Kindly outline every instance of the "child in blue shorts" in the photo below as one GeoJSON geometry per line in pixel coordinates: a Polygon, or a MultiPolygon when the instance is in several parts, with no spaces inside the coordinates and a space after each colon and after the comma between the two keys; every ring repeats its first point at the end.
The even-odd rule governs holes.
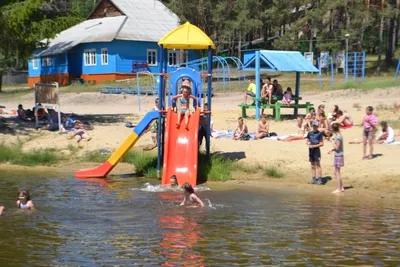
{"type": "Polygon", "coordinates": [[[311,184],[316,184],[321,185],[323,184],[322,179],[322,171],[320,162],[321,158],[321,154],[320,147],[324,146],[323,137],[323,133],[318,130],[319,122],[315,120],[312,122],[312,126],[313,130],[309,132],[308,133],[306,138],[307,142],[307,144],[309,147],[309,160],[311,163],[312,175],[312,179],[311,184]]]}

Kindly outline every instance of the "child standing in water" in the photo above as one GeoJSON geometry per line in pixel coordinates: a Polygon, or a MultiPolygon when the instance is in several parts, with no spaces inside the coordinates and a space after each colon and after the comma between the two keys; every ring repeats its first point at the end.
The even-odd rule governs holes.
{"type": "Polygon", "coordinates": [[[20,190],[18,193],[18,199],[16,203],[18,208],[21,209],[25,209],[34,210],[35,208],[34,204],[33,203],[31,199],[30,201],[30,195],[28,190],[20,190]]]}
{"type": "Polygon", "coordinates": [[[363,159],[372,159],[373,157],[373,148],[374,138],[377,127],[378,121],[376,117],[373,113],[373,107],[369,105],[366,109],[366,114],[363,119],[363,159]],[[366,156],[367,144],[368,142],[370,149],[370,153],[368,157],[366,156]]]}
{"type": "Polygon", "coordinates": [[[186,204],[191,205],[193,205],[197,204],[201,207],[204,207],[204,203],[201,200],[194,192],[194,190],[190,183],[185,183],[182,187],[184,191],[184,198],[181,204],[179,205],[182,206],[186,204]]]}
{"type": "Polygon", "coordinates": [[[179,186],[177,179],[177,176],[176,175],[172,175],[170,178],[170,182],[169,186],[172,188],[178,188],[179,186]]]}
{"type": "Polygon", "coordinates": [[[309,132],[308,133],[306,139],[307,137],[307,144],[309,147],[309,161],[311,162],[312,174],[312,179],[311,184],[323,185],[322,178],[322,172],[320,162],[321,158],[321,154],[320,147],[324,146],[323,139],[323,135],[318,129],[319,124],[318,121],[314,121],[313,120],[312,125],[313,130],[309,132]]]}
{"type": "Polygon", "coordinates": [[[179,94],[171,98],[174,100],[179,99],[179,106],[180,106],[178,110],[178,121],[176,125],[177,128],[181,127],[180,126],[181,119],[182,113],[185,117],[185,129],[188,130],[188,124],[190,112],[189,106],[190,99],[192,99],[198,101],[198,100],[195,96],[191,95],[191,88],[187,86],[183,85],[181,88],[183,94],[179,94]]]}
{"type": "Polygon", "coordinates": [[[340,171],[344,164],[343,140],[343,138],[340,132],[339,124],[332,124],[333,136],[331,140],[333,147],[333,149],[327,153],[330,154],[334,151],[334,174],[336,178],[337,184],[337,189],[331,193],[337,194],[338,193],[344,192],[344,188],[343,185],[340,171]]]}

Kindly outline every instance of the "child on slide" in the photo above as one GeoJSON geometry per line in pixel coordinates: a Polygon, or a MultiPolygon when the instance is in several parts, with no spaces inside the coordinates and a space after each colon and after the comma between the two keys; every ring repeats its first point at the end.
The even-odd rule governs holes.
{"type": "Polygon", "coordinates": [[[204,207],[204,203],[201,200],[194,192],[194,190],[190,183],[185,183],[182,187],[184,191],[184,198],[180,206],[188,205],[193,207],[199,205],[200,207],[204,207]]]}
{"type": "Polygon", "coordinates": [[[181,127],[180,126],[181,119],[182,113],[185,117],[185,129],[188,130],[188,124],[190,112],[190,99],[192,99],[197,101],[199,100],[195,96],[191,95],[191,88],[187,86],[183,85],[181,88],[182,94],[179,94],[173,97],[172,100],[180,99],[179,100],[178,117],[178,121],[176,125],[177,128],[181,127]]]}

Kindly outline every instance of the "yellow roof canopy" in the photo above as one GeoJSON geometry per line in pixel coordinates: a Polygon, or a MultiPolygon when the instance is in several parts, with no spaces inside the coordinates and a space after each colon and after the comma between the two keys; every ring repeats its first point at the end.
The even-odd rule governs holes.
{"type": "Polygon", "coordinates": [[[198,50],[211,48],[215,49],[215,46],[213,42],[202,30],[188,22],[176,28],[165,35],[158,43],[158,45],[162,46],[167,49],[189,49],[198,50]]]}

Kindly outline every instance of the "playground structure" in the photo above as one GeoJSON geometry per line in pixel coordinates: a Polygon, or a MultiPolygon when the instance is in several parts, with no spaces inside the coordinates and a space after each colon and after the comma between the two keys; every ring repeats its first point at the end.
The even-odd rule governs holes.
{"type": "Polygon", "coordinates": [[[357,79],[361,79],[362,82],[366,81],[365,80],[365,63],[366,53],[364,52],[348,52],[346,53],[345,66],[345,82],[347,82],[349,78],[350,74],[353,78],[353,79],[355,83],[357,79]]]}
{"type": "Polygon", "coordinates": [[[334,61],[332,57],[328,57],[324,59],[320,58],[317,59],[318,69],[319,70],[318,75],[319,84],[320,88],[322,88],[323,78],[322,80],[323,69],[326,68],[330,74],[331,76],[331,84],[334,85],[335,83],[335,76],[334,61]]]}
{"type": "MultiPolygon", "coordinates": [[[[104,178],[113,169],[124,156],[136,143],[148,127],[156,120],[158,120],[158,159],[157,170],[160,177],[162,165],[162,184],[169,184],[169,179],[173,174],[177,174],[179,184],[183,184],[187,182],[195,186],[197,182],[198,150],[198,139],[199,121],[201,112],[199,107],[190,116],[188,131],[183,127],[176,128],[177,119],[177,115],[172,109],[171,95],[176,95],[178,92],[178,81],[185,77],[189,79],[192,83],[193,95],[199,98],[199,103],[194,102],[193,105],[198,107],[203,101],[200,96],[206,95],[209,112],[203,115],[207,116],[208,126],[210,126],[211,119],[212,65],[212,49],[216,48],[212,41],[205,33],[195,26],[188,22],[173,30],[162,38],[159,42],[161,59],[158,89],[159,102],[158,111],[151,111],[146,114],[132,132],[106,162],[96,168],[80,170],[76,172],[76,178],[104,178]],[[183,49],[204,50],[208,50],[208,56],[207,73],[201,73],[195,69],[189,68],[188,67],[179,69],[169,74],[167,72],[167,53],[168,49],[183,49]],[[207,77],[207,94],[202,94],[201,77],[207,77]],[[166,86],[169,88],[168,98],[166,102],[166,86]],[[167,86],[166,79],[169,76],[169,86],[167,86]]],[[[208,157],[210,157],[210,127],[207,127],[207,133],[206,152],[208,157]]]]}
{"type": "Polygon", "coordinates": [[[39,126],[38,113],[38,109],[46,107],[54,109],[58,114],[58,123],[59,131],[61,131],[61,116],[59,96],[59,87],[58,83],[36,83],[34,84],[35,114],[35,119],[37,129],[39,126]]]}

